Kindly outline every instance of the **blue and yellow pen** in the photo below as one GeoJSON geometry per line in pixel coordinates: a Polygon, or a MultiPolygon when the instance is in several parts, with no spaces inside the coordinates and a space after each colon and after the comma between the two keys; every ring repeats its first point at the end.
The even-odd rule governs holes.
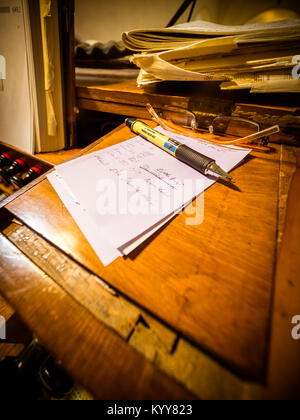
{"type": "Polygon", "coordinates": [[[179,160],[195,169],[204,175],[208,175],[220,177],[231,180],[231,176],[216,164],[215,160],[202,154],[179,142],[153,129],[143,122],[135,119],[127,118],[125,121],[127,126],[135,133],[139,135],[173,156],[179,160]]]}

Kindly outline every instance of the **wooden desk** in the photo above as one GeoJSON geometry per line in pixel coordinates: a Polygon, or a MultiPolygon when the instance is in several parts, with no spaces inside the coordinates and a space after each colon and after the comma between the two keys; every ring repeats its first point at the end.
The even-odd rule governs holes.
{"type": "MultiPolygon", "coordinates": [[[[300,186],[299,169],[296,165],[296,151],[286,146],[276,146],[273,154],[252,156],[234,171],[237,189],[218,183],[205,193],[205,220],[199,227],[185,226],[185,214],[179,216],[129,258],[117,260],[106,268],[102,265],[46,179],[7,205],[2,214],[2,235],[0,239],[1,292],[49,350],[79,382],[99,398],[223,398],[288,397],[299,396],[300,361],[299,342],[291,338],[291,318],[300,311],[299,293],[300,289],[299,266],[299,217],[300,204],[298,190],[300,186]]],[[[133,136],[127,127],[121,127],[91,146],[86,153],[109,146],[133,136]]]]}

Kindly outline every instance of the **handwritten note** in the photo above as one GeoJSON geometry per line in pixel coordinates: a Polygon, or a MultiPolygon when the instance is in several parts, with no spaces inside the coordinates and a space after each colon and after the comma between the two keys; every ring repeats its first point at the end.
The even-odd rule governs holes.
{"type": "MultiPolygon", "coordinates": [[[[56,168],[60,179],[60,188],[59,193],[62,199],[68,188],[68,207],[71,214],[76,201],[81,208],[80,213],[75,219],[83,232],[89,231],[90,242],[95,243],[97,237],[110,250],[106,256],[106,261],[132,250],[134,245],[138,244],[169,220],[177,212],[216,181],[207,177],[176,159],[139,136],[124,142],[61,165],[56,168]],[[64,192],[61,187],[63,182],[64,192]]],[[[159,128],[161,132],[168,134],[177,140],[202,153],[215,159],[220,166],[229,171],[236,166],[250,151],[235,147],[228,149],[211,144],[202,143],[195,139],[172,135],[159,128]]],[[[103,263],[102,250],[98,249],[97,253],[103,263]]]]}

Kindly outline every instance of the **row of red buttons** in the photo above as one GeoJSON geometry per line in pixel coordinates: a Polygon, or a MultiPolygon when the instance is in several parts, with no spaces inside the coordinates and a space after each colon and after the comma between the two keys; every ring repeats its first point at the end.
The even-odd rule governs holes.
{"type": "Polygon", "coordinates": [[[14,159],[13,154],[6,152],[0,155],[0,176],[5,183],[11,183],[18,188],[21,188],[40,176],[46,171],[41,167],[43,166],[38,165],[31,167],[28,164],[25,158],[18,158],[14,159]]]}

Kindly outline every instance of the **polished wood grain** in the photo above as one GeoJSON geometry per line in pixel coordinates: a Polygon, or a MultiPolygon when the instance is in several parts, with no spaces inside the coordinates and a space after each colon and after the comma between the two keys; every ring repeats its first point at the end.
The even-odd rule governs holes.
{"type": "Polygon", "coordinates": [[[117,292],[100,279],[86,270],[73,260],[54,247],[27,227],[21,224],[12,222],[8,227],[3,230],[3,234],[25,255],[38,267],[50,277],[57,284],[61,287],[98,319],[116,331],[127,341],[132,332],[141,315],[141,311],[118,295],[117,292]]]}
{"type": "Polygon", "coordinates": [[[271,142],[287,144],[298,146],[300,145],[299,125],[300,125],[299,107],[283,106],[266,106],[255,104],[250,104],[236,103],[232,111],[232,115],[236,117],[248,119],[260,124],[262,127],[266,127],[278,124],[281,130],[280,133],[270,136],[270,140],[271,142]]]}
{"type": "Polygon", "coordinates": [[[97,86],[81,86],[82,83],[77,83],[76,96],[77,94],[77,104],[79,108],[102,112],[124,115],[139,118],[149,118],[149,114],[146,108],[146,104],[150,102],[153,106],[161,108],[164,105],[173,105],[180,106],[184,108],[188,107],[189,100],[188,96],[172,94],[160,94],[156,92],[146,91],[144,89],[137,87],[137,83],[135,78],[125,79],[118,82],[111,80],[106,74],[106,78],[97,86]]]}
{"type": "MultiPolygon", "coordinates": [[[[183,337],[180,333],[164,325],[161,321],[131,302],[88,271],[47,242],[34,232],[19,222],[14,221],[2,231],[6,238],[51,279],[55,285],[59,285],[65,293],[71,295],[73,299],[88,310],[97,319],[116,332],[156,367],[161,371],[166,373],[200,399],[243,399],[246,392],[247,398],[258,395],[257,390],[258,386],[253,386],[243,382],[239,377],[223,367],[215,360],[183,337]]],[[[36,332],[36,323],[45,323],[44,319],[38,312],[28,323],[36,332]]],[[[89,377],[92,372],[79,369],[77,373],[83,377],[82,381],[89,377]]],[[[19,302],[13,302],[16,309],[22,313],[28,309],[19,302]]],[[[54,343],[58,355],[64,350],[63,343],[54,343]]],[[[6,271],[13,270],[13,266],[6,264],[6,271]]],[[[77,334],[77,327],[74,321],[74,334],[77,334]]],[[[48,299],[46,292],[42,299],[48,299]]],[[[44,330],[42,338],[48,331],[44,330]]],[[[89,352],[84,357],[89,358],[89,352]]],[[[81,348],[82,353],[87,349],[81,348]]]]}
{"type": "Polygon", "coordinates": [[[300,153],[298,150],[297,155],[297,168],[292,181],[289,194],[284,233],[277,263],[274,302],[272,316],[272,331],[270,347],[270,355],[268,365],[268,373],[267,389],[264,393],[264,397],[275,399],[300,399],[300,340],[296,340],[292,338],[292,330],[295,326],[292,322],[293,317],[300,314],[300,261],[299,257],[300,253],[300,220],[299,216],[300,212],[300,153]]]}
{"type": "MultiPolygon", "coordinates": [[[[14,357],[20,354],[24,347],[21,343],[22,342],[17,343],[13,341],[9,340],[3,340],[5,341],[0,340],[0,359],[10,356],[10,357],[14,357]]],[[[0,316],[4,318],[7,322],[14,314],[15,313],[13,308],[5,301],[1,294],[0,295],[0,316]]],[[[8,338],[10,332],[6,330],[6,334],[8,338]]]]}
{"type": "Polygon", "coordinates": [[[13,245],[4,237],[0,235],[0,261],[1,289],[5,296],[21,314],[26,324],[31,325],[43,345],[58,359],[74,378],[79,380],[86,389],[91,391],[96,398],[103,399],[193,399],[194,395],[158,371],[114,332],[99,322],[92,314],[54,283],[49,277],[36,267],[13,245]],[[41,298],[44,293],[48,299],[41,298]],[[8,267],[12,270],[4,269],[8,267]]]}
{"type": "Polygon", "coordinates": [[[173,93],[165,94],[160,94],[155,88],[147,90],[137,87],[136,79],[123,80],[120,82],[110,82],[107,76],[106,80],[97,86],[80,86],[80,83],[77,83],[77,88],[76,90],[77,98],[89,99],[122,104],[126,104],[145,107],[146,103],[150,102],[154,105],[159,105],[166,104],[187,107],[190,98],[185,95],[173,93]]]}
{"type": "MultiPolygon", "coordinates": [[[[45,153],[33,155],[25,154],[32,164],[43,163],[47,169],[51,169],[53,163],[56,165],[62,163],[70,158],[80,151],[79,149],[74,149],[70,150],[65,150],[53,153],[45,153]]],[[[23,348],[23,344],[0,343],[0,357],[13,356],[17,356],[23,348]]],[[[15,313],[12,307],[5,301],[0,294],[0,315],[4,316],[7,321],[15,313]]],[[[2,208],[0,218],[0,228],[4,230],[5,226],[11,222],[11,216],[2,208]]],[[[4,143],[0,143],[0,152],[10,150],[20,157],[25,155],[22,151],[4,143]]],[[[17,193],[14,190],[12,186],[6,186],[1,184],[0,188],[9,194],[15,194],[15,196],[10,198],[13,199],[19,194],[23,194],[26,189],[23,189],[17,193]]],[[[31,188],[32,185],[28,187],[31,188]]]]}
{"type": "Polygon", "coordinates": [[[136,106],[127,104],[107,102],[105,101],[94,100],[82,98],[77,98],[77,104],[80,109],[84,109],[94,111],[120,115],[131,117],[141,118],[145,119],[149,118],[149,114],[145,106],[136,106]]]}
{"type": "MultiPolygon", "coordinates": [[[[9,210],[37,232],[123,293],[192,340],[248,378],[263,379],[265,375],[265,364],[267,349],[276,246],[278,190],[279,186],[279,152],[277,147],[275,154],[251,157],[233,172],[237,188],[217,183],[205,193],[205,221],[198,227],[185,226],[185,215],[180,215],[138,253],[126,259],[119,259],[109,266],[104,268],[48,182],[44,181],[7,206],[9,210]]],[[[122,128],[98,144],[94,150],[107,147],[132,136],[127,128],[122,128]]]]}
{"type": "Polygon", "coordinates": [[[10,305],[5,301],[1,295],[0,296],[0,312],[1,316],[5,318],[7,320],[12,316],[14,312],[10,305]]]}
{"type": "MultiPolygon", "coordinates": [[[[227,370],[223,368],[215,361],[195,346],[190,343],[176,331],[169,328],[162,323],[118,293],[94,275],[90,273],[28,228],[19,223],[12,222],[2,233],[25,255],[67,293],[83,306],[98,319],[117,333],[156,367],[180,383],[199,398],[222,399],[242,398],[244,385],[240,379],[227,370]],[[208,386],[207,380],[212,384],[208,386]]],[[[90,373],[85,371],[80,373],[87,377],[90,373]]],[[[30,322],[34,326],[39,319],[30,322]]],[[[61,351],[58,345],[57,352],[61,351]]],[[[25,310],[17,307],[16,309],[25,310]]]]}
{"type": "Polygon", "coordinates": [[[64,150],[56,152],[35,154],[37,155],[34,156],[40,159],[44,160],[51,163],[51,164],[56,165],[60,164],[70,159],[75,155],[80,152],[80,149],[72,149],[68,150],[64,150]]]}

